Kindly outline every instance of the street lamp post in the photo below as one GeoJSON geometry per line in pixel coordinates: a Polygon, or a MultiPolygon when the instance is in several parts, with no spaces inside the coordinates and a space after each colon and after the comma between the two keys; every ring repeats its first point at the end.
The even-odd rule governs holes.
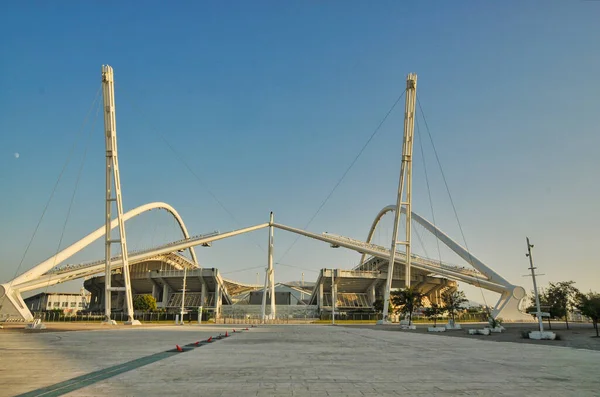
{"type": "Polygon", "coordinates": [[[184,271],[183,286],[182,295],[181,314],[180,324],[182,325],[184,324],[183,315],[184,317],[185,304],[185,300],[186,282],[187,272],[187,268],[185,268],[184,271]]]}

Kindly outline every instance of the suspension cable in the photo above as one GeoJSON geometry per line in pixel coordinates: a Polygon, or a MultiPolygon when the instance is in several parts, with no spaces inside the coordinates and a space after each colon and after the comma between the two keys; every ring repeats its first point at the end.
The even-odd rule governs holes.
{"type": "MultiPolygon", "coordinates": [[[[367,140],[358,153],[344,172],[341,177],[334,186],[313,215],[304,227],[303,229],[306,230],[317,216],[339,186],[353,167],[364,151],[379,131],[394,109],[406,92],[405,89],[397,98],[391,107],[367,140]]],[[[281,262],[285,257],[298,241],[301,236],[298,235],[280,258],[281,262]]]]}
{"type": "MultiPolygon", "coordinates": [[[[95,116],[85,144],[83,156],[77,173],[75,184],[68,207],[67,214],[63,223],[63,224],[57,248],[55,256],[54,254],[53,269],[56,265],[57,256],[60,250],[68,222],[70,218],[74,202],[81,178],[82,172],[83,171],[87,155],[91,136],[95,128],[101,106],[97,106],[95,116]]],[[[50,284],[50,280],[49,278],[44,293],[46,294],[48,290],[50,284]]]]}
{"type": "Polygon", "coordinates": [[[423,140],[421,135],[419,126],[418,117],[415,118],[417,130],[417,135],[419,143],[422,160],[427,189],[427,190],[432,217],[433,225],[437,227],[434,228],[436,240],[439,261],[441,266],[442,263],[441,254],[438,235],[437,226],[433,204],[430,186],[426,164],[423,146],[422,141],[423,140]]]}
{"type": "MultiPolygon", "coordinates": [[[[473,262],[472,255],[468,247],[467,241],[455,206],[454,201],[452,197],[442,165],[438,155],[437,150],[432,137],[420,100],[417,97],[417,102],[419,106],[420,112],[424,122],[435,156],[438,165],[444,182],[445,187],[451,203],[455,217],[457,221],[462,238],[469,256],[469,264],[473,267],[473,262]]],[[[485,306],[489,308],[478,277],[476,274],[475,277],[476,281],[481,293],[485,306]]]]}
{"type": "MultiPolygon", "coordinates": [[[[152,125],[149,128],[158,135],[172,152],[175,156],[194,177],[197,181],[209,194],[217,203],[231,218],[238,227],[241,228],[241,224],[233,214],[223,203],[192,168],[182,155],[171,144],[161,132],[152,125]]],[[[245,234],[261,251],[266,252],[265,248],[251,235],[245,234]]],[[[141,114],[143,113],[139,109],[130,99],[129,104],[141,114]]]]}
{"type": "MultiPolygon", "coordinates": [[[[429,258],[429,255],[426,248],[421,236],[416,227],[415,228],[411,230],[414,230],[418,240],[424,252],[425,256],[425,257],[429,258]]],[[[440,262],[441,264],[441,261],[440,262]]]]}
{"type": "Polygon", "coordinates": [[[294,268],[302,270],[307,271],[318,273],[321,271],[319,270],[310,269],[298,266],[286,264],[280,262],[276,262],[275,264],[287,267],[294,268]]]}
{"type": "Polygon", "coordinates": [[[250,267],[236,270],[234,270],[226,272],[219,273],[223,274],[230,274],[242,272],[255,269],[264,268],[263,264],[259,266],[250,267]]]}
{"type": "MultiPolygon", "coordinates": [[[[82,133],[90,115],[99,97],[101,91],[101,87],[99,87],[93,100],[89,108],[75,140],[69,151],[66,159],[45,205],[32,235],[28,243],[14,274],[13,278],[9,283],[8,287],[10,288],[15,278],[16,278],[21,267],[40,227],[43,219],[56,192],[57,188],[74,153],[74,151],[82,136],[82,133]]],[[[7,295],[5,293],[0,302],[0,309],[7,295]]]]}

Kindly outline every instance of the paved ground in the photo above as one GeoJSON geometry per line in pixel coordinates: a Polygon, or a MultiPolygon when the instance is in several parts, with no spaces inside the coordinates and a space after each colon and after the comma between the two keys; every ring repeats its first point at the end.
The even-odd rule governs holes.
{"type": "Polygon", "coordinates": [[[225,396],[344,396],[495,395],[595,396],[600,388],[600,352],[560,347],[491,342],[482,340],[359,328],[309,325],[259,327],[210,344],[181,353],[161,353],[174,347],[176,343],[182,345],[225,332],[223,326],[154,327],[150,328],[28,334],[0,331],[0,396],[11,396],[49,386],[82,375],[81,381],[69,383],[66,388],[47,392],[44,396],[56,396],[69,391],[68,396],[161,396],[166,395],[225,396]],[[107,371],[111,365],[124,364],[107,371]]]}
{"type": "MultiPolygon", "coordinates": [[[[509,323],[503,325],[507,328],[501,333],[494,333],[488,336],[482,335],[469,335],[467,331],[470,328],[483,328],[488,323],[461,323],[463,329],[443,332],[435,335],[450,337],[457,337],[483,340],[493,342],[507,342],[568,347],[580,349],[600,350],[600,338],[595,337],[595,331],[592,324],[586,323],[578,323],[570,324],[570,329],[567,330],[564,323],[553,323],[551,331],[559,335],[559,340],[549,341],[534,340],[523,338],[522,333],[527,333],[533,330],[538,330],[537,324],[509,323]]],[[[353,325],[348,327],[401,332],[420,333],[428,334],[427,327],[432,325],[417,324],[417,330],[406,331],[401,329],[397,326],[353,325]]],[[[545,330],[548,330],[545,323],[545,330]]]]}

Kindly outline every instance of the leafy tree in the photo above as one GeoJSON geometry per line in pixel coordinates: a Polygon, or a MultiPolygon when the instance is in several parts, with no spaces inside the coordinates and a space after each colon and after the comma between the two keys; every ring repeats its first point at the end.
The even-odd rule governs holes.
{"type": "MultiPolygon", "coordinates": [[[[561,312],[560,308],[555,304],[557,303],[551,304],[548,295],[547,290],[541,289],[539,292],[539,296],[541,311],[549,313],[549,317],[546,317],[548,323],[548,327],[551,331],[551,319],[561,318],[561,312]]],[[[537,316],[537,307],[535,303],[535,292],[532,290],[530,298],[531,302],[530,306],[526,308],[526,313],[531,314],[535,319],[537,316]]]]}
{"type": "Polygon", "coordinates": [[[447,312],[447,308],[441,306],[435,303],[432,303],[431,306],[424,309],[424,314],[427,318],[432,319],[433,319],[434,323],[434,327],[437,326],[437,320],[446,310],[447,312]]]}
{"type": "Polygon", "coordinates": [[[456,290],[453,291],[449,290],[442,294],[442,300],[444,304],[445,308],[449,315],[453,323],[454,323],[457,312],[465,309],[463,305],[464,303],[468,302],[464,292],[456,290]]]}
{"type": "Polygon", "coordinates": [[[488,320],[490,327],[491,328],[493,329],[501,326],[504,320],[502,318],[498,317],[494,318],[493,316],[489,315],[488,320]]]}
{"type": "Polygon", "coordinates": [[[139,295],[135,296],[133,302],[134,310],[145,311],[152,311],[152,312],[157,310],[157,304],[155,298],[151,295],[145,294],[147,295],[139,295]]]}
{"type": "Polygon", "coordinates": [[[409,326],[412,322],[412,314],[417,308],[422,307],[422,301],[424,296],[415,286],[391,292],[390,300],[391,300],[395,308],[399,308],[399,312],[405,315],[409,315],[409,326]]]}
{"type": "Polygon", "coordinates": [[[581,312],[585,316],[590,318],[596,331],[596,337],[600,337],[599,336],[598,322],[600,318],[600,293],[589,292],[588,294],[579,294],[578,298],[577,307],[581,312]]]}
{"type": "Polygon", "coordinates": [[[568,315],[576,305],[577,298],[581,293],[574,285],[574,281],[550,283],[546,293],[546,297],[550,305],[557,317],[564,317],[567,329],[569,330],[568,315]]]}
{"type": "MultiPolygon", "coordinates": [[[[564,316],[564,311],[556,300],[554,296],[548,296],[548,289],[542,289],[539,291],[540,305],[540,309],[550,315],[545,318],[548,320],[548,329],[552,329],[552,323],[549,321],[552,319],[559,319],[564,316]]],[[[531,290],[531,295],[530,297],[531,303],[525,310],[525,312],[531,314],[535,318],[537,318],[537,307],[535,303],[535,292],[531,290]]]]}
{"type": "MultiPolygon", "coordinates": [[[[384,302],[382,298],[377,298],[373,304],[373,309],[374,309],[376,313],[381,313],[383,312],[383,308],[384,302]]],[[[391,304],[389,304],[388,307],[388,314],[392,314],[393,312],[393,308],[391,304]]]]}

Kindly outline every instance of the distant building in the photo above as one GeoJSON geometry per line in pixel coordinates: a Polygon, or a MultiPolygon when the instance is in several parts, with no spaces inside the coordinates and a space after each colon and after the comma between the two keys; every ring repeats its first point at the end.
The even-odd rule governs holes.
{"type": "Polygon", "coordinates": [[[31,312],[37,312],[55,310],[61,310],[66,314],[74,314],[79,311],[87,309],[92,295],[88,293],[39,293],[23,300],[31,312]]]}

